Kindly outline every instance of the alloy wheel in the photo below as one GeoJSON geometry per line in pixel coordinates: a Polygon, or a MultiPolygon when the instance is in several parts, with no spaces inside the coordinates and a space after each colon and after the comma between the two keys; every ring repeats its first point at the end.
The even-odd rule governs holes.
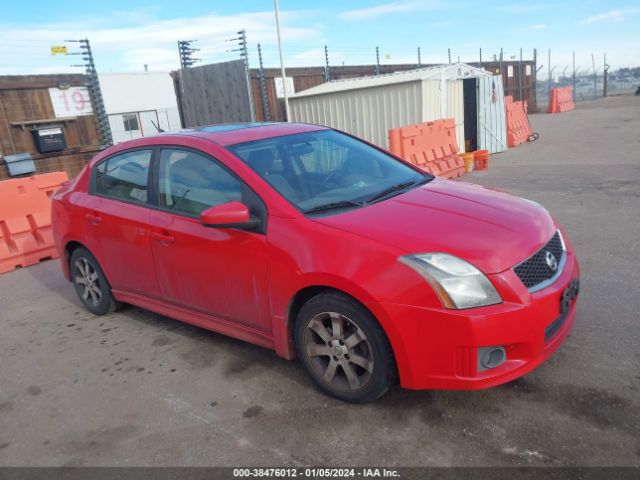
{"type": "Polygon", "coordinates": [[[102,291],[98,274],[95,269],[87,259],[81,256],[75,263],[74,281],[78,288],[81,298],[86,302],[90,302],[97,307],[102,299],[102,291]]]}
{"type": "Polygon", "coordinates": [[[343,391],[356,391],[365,387],[369,381],[373,372],[374,360],[371,346],[363,330],[347,317],[335,312],[325,312],[316,315],[307,323],[304,336],[304,350],[309,362],[319,378],[333,388],[343,391]]]}

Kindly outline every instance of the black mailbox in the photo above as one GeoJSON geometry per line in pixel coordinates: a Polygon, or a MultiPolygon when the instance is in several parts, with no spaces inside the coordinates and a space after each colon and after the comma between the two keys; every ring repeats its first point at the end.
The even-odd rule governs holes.
{"type": "Polygon", "coordinates": [[[31,130],[36,147],[39,153],[57,152],[66,149],[66,144],[62,128],[60,127],[39,127],[31,130]]]}

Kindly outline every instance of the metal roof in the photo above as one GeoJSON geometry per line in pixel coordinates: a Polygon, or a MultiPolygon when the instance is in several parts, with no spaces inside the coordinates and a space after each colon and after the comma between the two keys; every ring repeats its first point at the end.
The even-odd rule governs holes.
{"type": "Polygon", "coordinates": [[[201,126],[190,128],[186,128],[181,131],[188,132],[208,132],[212,133],[230,131],[242,129],[247,128],[253,128],[271,125],[275,124],[272,122],[246,122],[244,123],[236,123],[218,124],[201,126]]]}
{"type": "Polygon", "coordinates": [[[491,72],[463,63],[457,63],[453,64],[447,64],[412,70],[396,72],[382,75],[353,78],[334,80],[302,91],[295,94],[290,97],[292,99],[351,90],[361,89],[401,83],[428,80],[439,80],[443,75],[445,79],[452,79],[469,78],[483,76],[490,76],[491,72]]]}

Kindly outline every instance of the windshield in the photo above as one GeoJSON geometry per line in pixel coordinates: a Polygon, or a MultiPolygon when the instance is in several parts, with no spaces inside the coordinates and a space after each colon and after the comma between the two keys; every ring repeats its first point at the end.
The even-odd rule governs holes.
{"type": "Polygon", "coordinates": [[[227,148],[246,163],[298,209],[306,213],[343,208],[356,208],[375,201],[380,201],[432,179],[430,174],[419,172],[379,150],[351,137],[333,130],[321,130],[232,145],[227,148]]]}

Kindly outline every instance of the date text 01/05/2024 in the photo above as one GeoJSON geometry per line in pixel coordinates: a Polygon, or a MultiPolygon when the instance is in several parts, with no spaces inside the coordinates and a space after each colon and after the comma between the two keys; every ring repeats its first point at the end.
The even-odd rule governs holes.
{"type": "Polygon", "coordinates": [[[391,478],[400,476],[398,471],[393,469],[379,468],[361,468],[357,469],[351,468],[306,468],[302,469],[294,468],[244,468],[233,470],[233,476],[237,478],[248,477],[279,478],[293,478],[297,477],[316,478],[352,478],[356,477],[369,478],[391,478]]]}

